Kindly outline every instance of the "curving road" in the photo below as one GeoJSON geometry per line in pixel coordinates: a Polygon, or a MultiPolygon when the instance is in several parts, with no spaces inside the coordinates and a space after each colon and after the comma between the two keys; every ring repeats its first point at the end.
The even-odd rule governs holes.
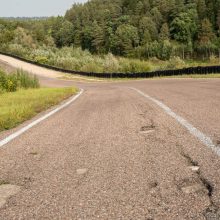
{"type": "MultiPolygon", "coordinates": [[[[220,144],[220,79],[172,79],[133,81],[117,83],[84,83],[59,79],[60,74],[7,57],[0,55],[1,63],[7,65],[25,69],[39,75],[42,84],[49,86],[69,86],[74,85],[84,89],[84,93],[73,103],[61,111],[32,128],[0,149],[0,182],[5,181],[18,188],[1,203],[1,197],[11,190],[0,187],[0,219],[111,219],[135,219],[176,220],[191,219],[195,220],[204,219],[220,219],[220,159],[216,152],[220,144]],[[210,139],[215,149],[210,148],[191,132],[163,109],[157,103],[146,97],[147,95],[170,108],[172,112],[181,117],[200,132],[210,139]],[[145,96],[130,88],[132,87],[145,94],[145,96]]],[[[27,122],[17,128],[0,134],[0,140],[17,131],[31,122],[27,122]]]]}

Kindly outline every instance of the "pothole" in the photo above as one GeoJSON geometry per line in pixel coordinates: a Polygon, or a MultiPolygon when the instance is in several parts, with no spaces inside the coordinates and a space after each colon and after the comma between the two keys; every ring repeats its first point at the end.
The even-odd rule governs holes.
{"type": "Polygon", "coordinates": [[[4,206],[8,198],[16,194],[20,191],[21,187],[16,185],[6,184],[1,184],[0,187],[0,208],[4,206]]]}
{"type": "Polygon", "coordinates": [[[158,182],[154,181],[156,182],[152,182],[149,184],[150,188],[156,188],[158,186],[158,182]]]}
{"type": "Polygon", "coordinates": [[[183,182],[179,184],[181,191],[187,194],[189,194],[198,193],[203,194],[203,193],[207,195],[209,194],[209,192],[205,185],[203,183],[199,178],[188,178],[181,181],[183,182]]]}
{"type": "Polygon", "coordinates": [[[145,126],[141,127],[140,132],[146,134],[152,133],[155,132],[155,126],[153,125],[149,125],[151,126],[145,126]]]}
{"type": "MultiPolygon", "coordinates": [[[[183,154],[182,154],[187,160],[190,166],[189,168],[196,172],[198,180],[193,180],[196,181],[194,184],[189,184],[189,183],[181,188],[183,192],[188,193],[202,192],[206,192],[207,197],[208,196],[210,203],[209,207],[205,210],[203,214],[206,219],[209,220],[220,220],[220,210],[214,203],[212,199],[214,188],[211,182],[204,177],[200,171],[200,167],[198,166],[198,162],[193,160],[190,156],[183,154]]],[[[216,143],[220,145],[220,141],[216,143]]]]}
{"type": "Polygon", "coordinates": [[[38,154],[38,152],[31,152],[28,154],[35,156],[39,155],[38,154]]]}
{"type": "Polygon", "coordinates": [[[206,209],[204,215],[206,219],[207,220],[219,220],[220,218],[220,210],[216,207],[213,205],[210,206],[210,207],[206,209]]]}
{"type": "Polygon", "coordinates": [[[191,168],[192,167],[198,167],[198,162],[193,160],[190,156],[183,153],[182,152],[182,156],[186,158],[191,168]]]}
{"type": "Polygon", "coordinates": [[[200,184],[197,183],[197,184],[186,186],[181,188],[184,193],[189,194],[195,193],[199,192],[204,191],[204,187],[200,184]]]}
{"type": "Polygon", "coordinates": [[[210,182],[202,177],[201,176],[202,175],[198,175],[200,176],[200,181],[201,180],[203,184],[206,188],[208,191],[208,196],[211,197],[213,192],[213,186],[209,183],[210,182]]]}

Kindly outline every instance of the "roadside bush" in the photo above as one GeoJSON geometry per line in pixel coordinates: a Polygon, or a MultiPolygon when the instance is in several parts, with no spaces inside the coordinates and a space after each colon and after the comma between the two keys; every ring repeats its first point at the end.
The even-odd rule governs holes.
{"type": "Polygon", "coordinates": [[[0,85],[2,92],[4,91],[8,92],[12,92],[16,91],[18,86],[17,82],[16,77],[14,74],[8,75],[4,72],[1,69],[0,74],[0,85]]]}
{"type": "Polygon", "coordinates": [[[21,45],[17,44],[9,44],[8,47],[8,52],[14,55],[20,56],[26,58],[24,57],[29,57],[30,51],[31,50],[28,50],[21,45]]]}
{"type": "Polygon", "coordinates": [[[38,56],[34,58],[35,61],[39,63],[46,64],[48,63],[48,61],[47,57],[38,56]]]}
{"type": "Polygon", "coordinates": [[[29,88],[39,88],[40,86],[40,84],[38,78],[34,75],[32,75],[20,69],[21,70],[17,70],[17,72],[15,74],[17,81],[19,89],[20,88],[28,89],[29,88]]]}
{"type": "Polygon", "coordinates": [[[39,81],[36,76],[33,76],[27,73],[22,70],[17,70],[17,72],[16,73],[8,74],[1,70],[0,71],[0,93],[7,92],[14,92],[18,90],[20,88],[28,89],[29,88],[39,88],[39,81]]]}
{"type": "Polygon", "coordinates": [[[107,72],[118,72],[119,68],[119,62],[112,54],[108,54],[105,58],[103,66],[104,67],[104,71],[107,72]]]}
{"type": "Polygon", "coordinates": [[[165,65],[165,69],[180,69],[186,67],[186,63],[179,57],[172,57],[168,62],[166,66],[165,65]]]}
{"type": "Polygon", "coordinates": [[[213,55],[212,54],[209,58],[210,63],[213,64],[219,64],[220,62],[220,61],[219,57],[217,57],[213,55]]]}
{"type": "Polygon", "coordinates": [[[95,72],[99,73],[103,72],[103,68],[102,67],[97,65],[98,64],[93,63],[89,63],[85,65],[81,68],[81,71],[86,72],[95,72]]]}
{"type": "Polygon", "coordinates": [[[137,60],[133,59],[129,59],[121,58],[119,62],[120,70],[120,72],[124,72],[128,73],[127,72],[131,73],[140,72],[147,72],[151,71],[152,68],[150,63],[145,61],[137,60]]]}

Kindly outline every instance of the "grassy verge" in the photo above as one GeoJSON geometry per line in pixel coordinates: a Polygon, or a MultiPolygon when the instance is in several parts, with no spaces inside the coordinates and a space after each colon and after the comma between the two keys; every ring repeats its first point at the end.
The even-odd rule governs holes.
{"type": "Polygon", "coordinates": [[[15,92],[7,92],[0,95],[0,131],[10,129],[27,120],[34,116],[38,113],[45,110],[50,107],[57,104],[61,101],[69,97],[77,92],[77,89],[73,88],[41,88],[37,89],[21,89],[15,92]]]}

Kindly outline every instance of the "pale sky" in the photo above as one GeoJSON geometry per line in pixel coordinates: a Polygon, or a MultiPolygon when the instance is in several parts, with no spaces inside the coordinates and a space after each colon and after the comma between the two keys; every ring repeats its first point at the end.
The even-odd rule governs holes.
{"type": "Polygon", "coordinates": [[[82,3],[88,1],[86,0],[0,0],[0,17],[26,17],[47,16],[51,16],[64,15],[67,9],[68,9],[75,3],[82,3]]]}

